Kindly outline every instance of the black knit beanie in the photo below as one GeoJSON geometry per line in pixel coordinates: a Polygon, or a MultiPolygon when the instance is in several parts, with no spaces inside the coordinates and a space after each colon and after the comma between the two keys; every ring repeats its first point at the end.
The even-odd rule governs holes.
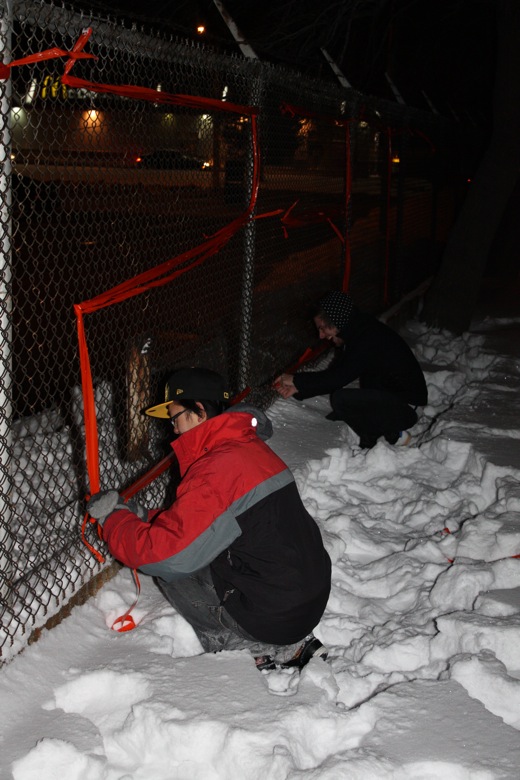
{"type": "Polygon", "coordinates": [[[320,302],[320,306],[330,322],[341,331],[347,325],[351,317],[354,306],[351,296],[346,293],[335,291],[330,293],[320,302]]]}

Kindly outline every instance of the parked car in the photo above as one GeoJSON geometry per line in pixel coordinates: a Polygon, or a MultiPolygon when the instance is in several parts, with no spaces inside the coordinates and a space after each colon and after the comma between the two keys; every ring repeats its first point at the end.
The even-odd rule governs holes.
{"type": "Polygon", "coordinates": [[[196,158],[176,150],[158,150],[150,153],[141,155],[136,158],[136,166],[149,169],[172,169],[195,170],[207,170],[212,167],[209,161],[196,158]]]}

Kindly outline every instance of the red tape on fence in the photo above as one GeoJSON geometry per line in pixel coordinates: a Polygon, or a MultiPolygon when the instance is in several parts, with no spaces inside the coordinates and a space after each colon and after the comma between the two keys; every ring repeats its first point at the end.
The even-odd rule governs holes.
{"type": "Polygon", "coordinates": [[[201,264],[220,251],[249,220],[256,204],[259,182],[258,140],[256,118],[252,116],[253,174],[253,182],[248,207],[242,214],[199,246],[192,249],[128,280],[95,297],[74,306],[76,316],[84,411],[87,469],[91,493],[97,492],[100,486],[99,469],[99,446],[90,360],[84,325],[84,315],[123,301],[140,294],[150,289],[168,284],[181,275],[201,264]]]}
{"type": "MultiPolygon", "coordinates": [[[[258,136],[256,118],[259,109],[213,99],[169,93],[134,85],[112,85],[76,78],[69,74],[77,59],[96,57],[82,52],[92,33],[92,28],[87,28],[82,32],[71,52],[56,49],[30,56],[17,64],[25,64],[54,56],[67,56],[62,83],[68,86],[87,89],[96,93],[112,94],[131,99],[196,108],[212,109],[251,117],[253,169],[250,201],[245,211],[229,224],[216,233],[201,245],[120,284],[92,299],[73,306],[76,314],[84,412],[87,469],[91,494],[100,490],[99,456],[99,444],[90,359],[84,325],[84,315],[128,299],[155,287],[162,286],[171,282],[185,272],[201,264],[221,250],[230,240],[252,217],[257,200],[259,185],[259,167],[258,136]]],[[[165,471],[171,463],[172,455],[164,458],[131,486],[122,493],[125,500],[136,493],[165,471]]],[[[295,370],[313,355],[324,351],[322,346],[317,350],[307,350],[295,366],[288,370],[295,370]]],[[[87,546],[100,561],[103,557],[86,541],[84,533],[87,517],[85,517],[82,529],[82,536],[87,546]]],[[[326,219],[339,237],[341,232],[333,225],[330,215],[318,213],[319,220],[326,219]]],[[[248,394],[244,390],[240,396],[240,400],[248,394]]],[[[351,189],[347,188],[347,199],[351,189]]]]}
{"type": "Polygon", "coordinates": [[[139,577],[137,572],[134,568],[132,572],[134,579],[136,590],[136,597],[133,603],[124,614],[115,619],[111,626],[112,630],[122,633],[132,630],[137,627],[138,623],[137,624],[131,614],[131,613],[138,603],[141,589],[139,577]]]}
{"type": "Polygon", "coordinates": [[[11,76],[11,68],[32,64],[62,57],[66,57],[73,62],[79,59],[99,59],[94,55],[77,51],[68,51],[57,48],[53,48],[38,53],[32,54],[20,59],[11,61],[10,63],[0,63],[0,80],[6,80],[11,76]]]}
{"type": "MultiPolygon", "coordinates": [[[[92,299],[73,306],[76,315],[84,413],[87,470],[91,494],[100,490],[99,454],[99,443],[91,367],[83,316],[145,292],[149,289],[167,284],[219,252],[251,218],[257,201],[259,178],[258,136],[256,119],[257,109],[217,100],[162,92],[147,88],[128,85],[110,85],[79,79],[69,75],[75,60],[94,56],[81,53],[92,32],[90,28],[82,32],[71,53],[54,50],[27,58],[21,64],[55,56],[68,56],[61,83],[75,87],[85,87],[94,92],[115,94],[120,96],[159,103],[181,105],[194,108],[212,108],[219,111],[251,116],[253,172],[249,204],[243,213],[200,245],[118,285],[92,299]]],[[[125,499],[129,498],[166,470],[172,461],[168,455],[122,494],[125,499]]],[[[81,530],[84,543],[97,559],[103,563],[104,557],[84,538],[88,515],[84,519],[81,530]]]]}

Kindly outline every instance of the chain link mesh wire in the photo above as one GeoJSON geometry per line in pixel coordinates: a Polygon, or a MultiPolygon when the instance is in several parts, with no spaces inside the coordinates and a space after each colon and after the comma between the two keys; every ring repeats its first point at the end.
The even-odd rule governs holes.
{"type": "MultiPolygon", "coordinates": [[[[168,452],[172,426],[143,416],[143,408],[159,399],[168,371],[183,365],[201,365],[224,372],[235,394],[250,386],[249,401],[267,408],[274,398],[270,380],[317,340],[308,308],[326,292],[343,285],[347,256],[350,263],[350,290],[360,306],[378,312],[432,272],[434,251],[451,224],[458,199],[444,169],[449,136],[440,120],[254,61],[247,61],[42,2],[14,2],[14,19],[3,18],[1,32],[8,62],[56,47],[69,53],[86,26],[93,31],[86,50],[98,59],[77,59],[71,73],[84,80],[113,85],[131,84],[173,94],[193,95],[259,108],[260,185],[253,216],[217,253],[171,282],[84,316],[95,393],[101,488],[125,488],[168,452]],[[351,165],[351,194],[346,190],[351,165]]],[[[10,81],[0,81],[1,119],[0,227],[2,231],[0,409],[0,647],[2,664],[27,644],[29,637],[112,565],[94,558],[81,540],[80,529],[89,482],[85,459],[85,431],[74,305],[92,298],[199,245],[241,215],[252,200],[254,150],[251,115],[146,101],[63,85],[64,57],[12,67],[10,81]]],[[[139,493],[140,502],[152,508],[171,499],[172,475],[169,470],[139,493]]],[[[103,549],[91,525],[86,540],[103,549]]]]}

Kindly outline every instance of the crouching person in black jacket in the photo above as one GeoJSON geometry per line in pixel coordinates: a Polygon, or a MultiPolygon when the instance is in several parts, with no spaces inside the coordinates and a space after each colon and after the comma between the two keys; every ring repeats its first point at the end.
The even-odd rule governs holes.
{"type": "Polygon", "coordinates": [[[131,500],[127,505],[115,490],[97,492],[88,503],[88,513],[102,525],[102,534],[112,555],[126,565],[155,577],[164,596],[190,622],[206,652],[250,648],[259,669],[269,669],[277,666],[302,668],[312,656],[326,656],[325,647],[312,633],[325,611],[331,584],[331,564],[316,523],[304,507],[291,471],[264,441],[273,429],[264,412],[244,404],[228,408],[229,393],[221,375],[201,367],[176,370],[166,384],[166,400],[147,410],[148,415],[171,420],[176,437],[172,444],[182,477],[172,506],[148,511],[131,500]]]}
{"type": "Polygon", "coordinates": [[[330,393],[332,411],[326,418],[333,420],[343,420],[359,437],[360,448],[372,448],[381,436],[391,444],[408,444],[411,438],[408,431],[418,420],[416,408],[427,404],[427,390],[424,376],[417,360],[409,347],[399,334],[370,314],[359,311],[348,294],[341,292],[332,292],[322,300],[314,318],[321,339],[330,339],[338,349],[338,354],[329,367],[322,371],[280,375],[274,383],[281,397],[288,398],[294,395],[299,400],[318,395],[330,393]],[[347,388],[354,380],[359,380],[359,388],[347,388]]]}

